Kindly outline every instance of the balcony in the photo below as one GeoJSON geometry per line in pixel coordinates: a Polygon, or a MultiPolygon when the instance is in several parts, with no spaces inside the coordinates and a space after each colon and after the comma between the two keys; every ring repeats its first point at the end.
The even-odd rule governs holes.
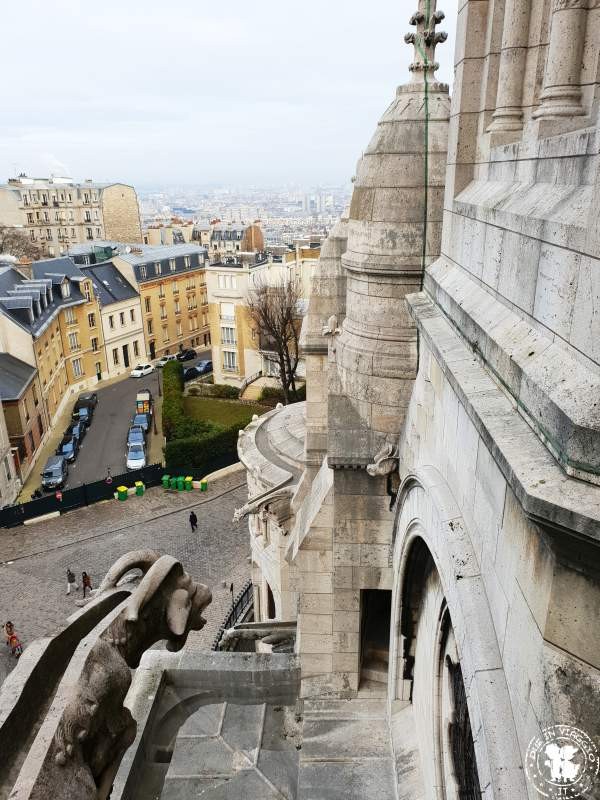
{"type": "Polygon", "coordinates": [[[221,321],[226,322],[234,322],[235,320],[235,316],[231,315],[220,315],[220,317],[221,321]]]}

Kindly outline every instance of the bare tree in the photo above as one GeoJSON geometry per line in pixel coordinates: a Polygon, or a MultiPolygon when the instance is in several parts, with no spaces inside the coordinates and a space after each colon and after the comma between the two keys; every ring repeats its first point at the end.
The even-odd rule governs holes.
{"type": "Polygon", "coordinates": [[[270,283],[260,279],[255,283],[247,298],[247,304],[250,316],[256,327],[260,338],[260,349],[272,352],[279,368],[279,376],[286,404],[296,399],[296,371],[299,359],[299,347],[298,343],[300,328],[299,295],[295,282],[282,278],[278,282],[270,283]]]}
{"type": "Polygon", "coordinates": [[[11,255],[18,259],[25,258],[35,260],[39,258],[41,254],[39,248],[32,242],[27,237],[26,233],[21,229],[0,224],[0,255],[11,255]]]}

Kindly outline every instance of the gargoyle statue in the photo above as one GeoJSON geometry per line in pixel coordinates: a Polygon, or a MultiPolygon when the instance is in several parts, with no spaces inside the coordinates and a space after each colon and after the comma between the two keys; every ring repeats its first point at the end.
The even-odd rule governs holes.
{"type": "Polygon", "coordinates": [[[322,336],[331,336],[339,334],[342,330],[338,327],[337,320],[337,315],[331,315],[328,319],[326,325],[322,329],[322,336]]]}
{"type": "Polygon", "coordinates": [[[223,650],[227,650],[239,641],[255,641],[259,640],[263,643],[272,645],[272,651],[276,653],[290,653],[294,651],[294,646],[296,635],[296,627],[284,628],[271,628],[266,622],[265,627],[259,628],[235,628],[226,629],[223,634],[219,643],[219,649],[223,650]]]}
{"type": "Polygon", "coordinates": [[[373,463],[367,465],[366,470],[369,475],[373,477],[378,476],[384,476],[388,475],[396,470],[398,466],[399,458],[397,448],[389,442],[381,448],[375,456],[373,463]]]}
{"type": "Polygon", "coordinates": [[[53,782],[52,800],[88,798],[103,800],[107,797],[124,753],[136,737],[136,722],[123,702],[131,683],[131,669],[137,667],[144,652],[159,640],[167,640],[167,648],[172,651],[181,650],[190,630],[200,630],[206,622],[201,613],[212,601],[212,594],[206,585],[197,583],[185,572],[181,563],[172,557],[151,551],[135,551],[122,556],[108,572],[96,595],[116,586],[126,573],[137,567],[145,574],[122,610],[92,647],[78,683],[64,711],[52,744],[52,756],[59,772],[53,782]]]}
{"type": "Polygon", "coordinates": [[[291,499],[294,493],[293,487],[283,487],[274,489],[266,493],[252,499],[242,506],[234,511],[233,521],[235,524],[251,514],[256,514],[268,504],[274,501],[291,499]]]}

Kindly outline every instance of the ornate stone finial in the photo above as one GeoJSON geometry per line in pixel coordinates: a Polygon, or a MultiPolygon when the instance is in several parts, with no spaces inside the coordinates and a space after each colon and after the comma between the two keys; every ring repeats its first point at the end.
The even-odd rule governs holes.
{"type": "Polygon", "coordinates": [[[442,43],[447,40],[447,33],[442,31],[436,33],[436,27],[445,17],[444,12],[435,10],[435,0],[419,0],[419,9],[410,19],[410,24],[416,26],[416,32],[412,32],[405,35],[405,42],[414,46],[415,52],[415,59],[409,66],[414,81],[425,80],[426,75],[433,77],[434,72],[439,68],[439,64],[435,61],[435,49],[437,44],[442,43]]]}

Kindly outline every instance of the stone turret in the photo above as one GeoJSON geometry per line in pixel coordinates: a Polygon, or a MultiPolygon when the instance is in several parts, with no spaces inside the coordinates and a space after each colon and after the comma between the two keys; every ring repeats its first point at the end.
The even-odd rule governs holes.
{"type": "Polygon", "coordinates": [[[404,301],[405,296],[420,289],[424,268],[439,256],[440,248],[450,103],[447,85],[434,81],[434,44],[445,39],[445,34],[434,31],[443,14],[434,11],[427,17],[421,8],[411,19],[417,30],[405,38],[415,46],[415,59],[411,67],[412,81],[397,88],[397,95],[380,120],[370,144],[358,163],[347,229],[347,248],[342,260],[347,279],[346,317],[329,355],[333,362],[330,372],[328,461],[332,467],[366,467],[385,444],[397,444],[417,369],[417,333],[404,301]]]}

